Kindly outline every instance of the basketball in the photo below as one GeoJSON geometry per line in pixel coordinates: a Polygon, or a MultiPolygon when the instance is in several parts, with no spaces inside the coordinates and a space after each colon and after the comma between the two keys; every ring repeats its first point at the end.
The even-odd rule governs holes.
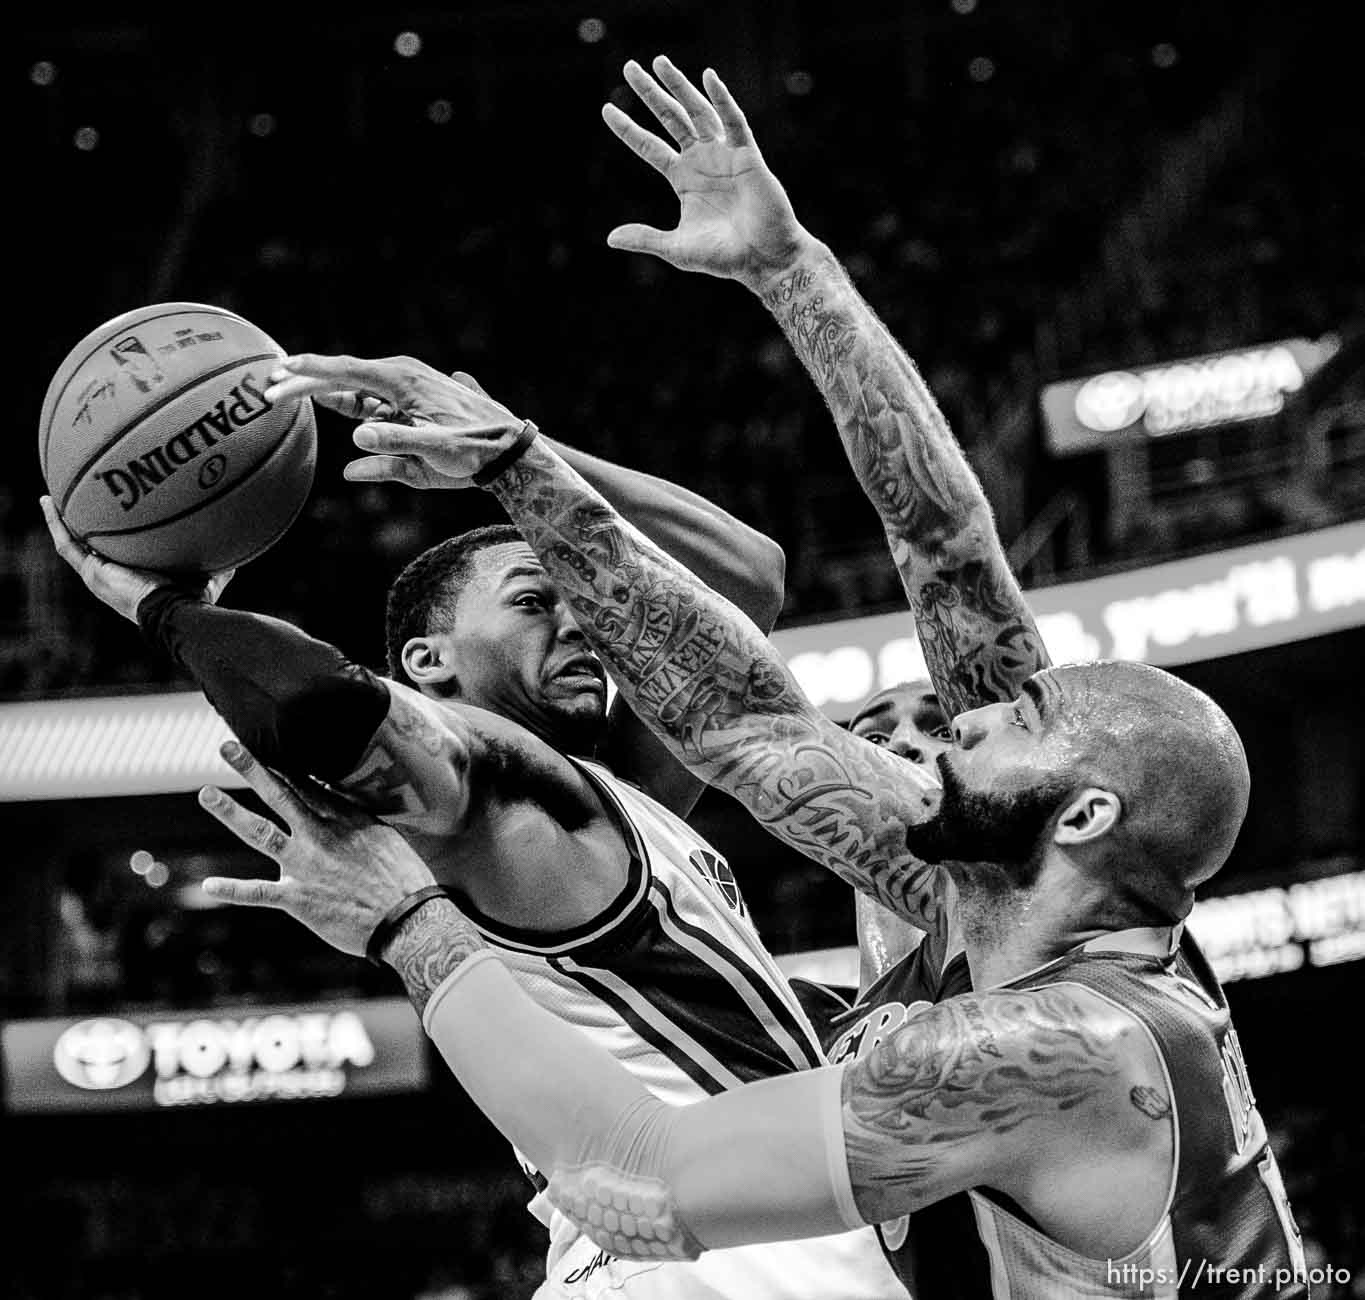
{"type": "Polygon", "coordinates": [[[285,353],[268,335],[234,312],[194,302],[146,306],[110,320],[85,337],[60,364],[48,388],[40,417],[39,450],[43,477],[58,512],[72,533],[95,551],[118,563],[170,573],[205,574],[235,567],[262,553],[283,535],[303,507],[311,488],[316,458],[316,425],[309,399],[274,406],[263,397],[268,375],[285,353]]]}

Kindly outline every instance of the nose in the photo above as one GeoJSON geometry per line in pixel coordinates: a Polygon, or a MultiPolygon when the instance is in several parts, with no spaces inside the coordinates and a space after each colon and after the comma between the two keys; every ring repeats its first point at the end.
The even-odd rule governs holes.
{"type": "Polygon", "coordinates": [[[560,601],[557,606],[558,620],[556,631],[556,638],[561,641],[569,643],[586,640],[581,628],[577,624],[567,601],[560,601]]]}
{"type": "Polygon", "coordinates": [[[961,749],[970,749],[979,743],[987,735],[992,706],[987,706],[958,715],[953,721],[952,728],[955,744],[961,749]]]}
{"type": "Polygon", "coordinates": [[[917,764],[922,764],[925,760],[925,753],[920,743],[920,739],[917,733],[909,729],[898,729],[892,736],[888,746],[892,752],[917,764]]]}

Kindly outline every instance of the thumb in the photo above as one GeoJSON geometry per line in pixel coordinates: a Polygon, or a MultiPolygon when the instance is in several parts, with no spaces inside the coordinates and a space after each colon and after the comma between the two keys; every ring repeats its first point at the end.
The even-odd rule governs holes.
{"type": "Polygon", "coordinates": [[[610,247],[623,251],[648,253],[665,259],[669,258],[675,240],[676,232],[668,232],[637,223],[615,227],[608,235],[607,242],[610,247]]]}

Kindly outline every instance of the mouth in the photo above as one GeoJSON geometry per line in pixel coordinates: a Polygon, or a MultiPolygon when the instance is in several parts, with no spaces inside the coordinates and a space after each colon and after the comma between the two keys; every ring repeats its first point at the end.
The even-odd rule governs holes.
{"type": "Polygon", "coordinates": [[[605,670],[595,657],[580,656],[564,664],[553,673],[553,680],[558,681],[589,681],[594,687],[605,688],[606,682],[605,670]]]}

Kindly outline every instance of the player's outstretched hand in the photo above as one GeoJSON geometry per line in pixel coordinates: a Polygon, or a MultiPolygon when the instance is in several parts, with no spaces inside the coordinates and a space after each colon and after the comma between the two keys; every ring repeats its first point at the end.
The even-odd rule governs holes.
{"type": "Polygon", "coordinates": [[[369,482],[394,481],[416,488],[457,488],[469,486],[472,476],[509,447],[525,423],[462,372],[447,375],[413,358],[396,357],[379,360],[305,354],[286,358],[270,375],[265,397],[272,403],[305,396],[350,418],[364,421],[352,433],[356,446],[370,454],[345,466],[348,480],[369,482]]]}
{"type": "MultiPolygon", "coordinates": [[[[57,554],[77,573],[89,591],[117,613],[136,624],[138,606],[144,598],[159,587],[180,582],[175,577],[119,564],[100,556],[75,538],[66,527],[50,497],[42,496],[39,502],[57,554]]],[[[215,603],[235,572],[235,568],[212,576],[202,585],[202,599],[209,603],[215,603]]]]}
{"type": "Polygon", "coordinates": [[[618,226],[607,237],[613,248],[653,254],[680,268],[738,280],[755,290],[790,265],[812,239],[797,220],[784,188],[763,159],[742,111],[714,70],[708,68],[702,76],[703,93],[662,55],[653,61],[654,77],[633,59],[623,68],[627,82],[673,140],[673,146],[636,124],[626,113],[610,103],[601,110],[605,123],[627,146],[668,180],[680,202],[680,222],[671,232],[634,223],[618,226]]]}
{"type": "Polygon", "coordinates": [[[222,756],[289,828],[286,832],[270,819],[253,813],[217,787],[203,787],[198,802],[244,843],[274,861],[280,870],[277,880],[210,877],[202,883],[206,893],[227,903],[275,908],[287,912],[332,946],[351,955],[364,955],[366,942],[386,913],[409,893],[435,882],[433,875],[399,833],[366,813],[318,790],[305,797],[286,785],[255,760],[239,743],[230,740],[221,747],[222,756]]]}

